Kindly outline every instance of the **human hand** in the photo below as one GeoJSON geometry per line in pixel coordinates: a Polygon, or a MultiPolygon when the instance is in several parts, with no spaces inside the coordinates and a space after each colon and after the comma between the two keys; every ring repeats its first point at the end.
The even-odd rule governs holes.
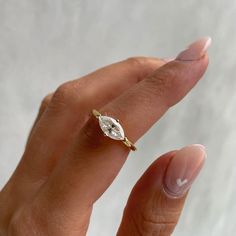
{"type": "MultiPolygon", "coordinates": [[[[119,119],[131,141],[136,142],[169,108],[177,103],[188,93],[204,74],[208,64],[207,48],[210,44],[210,38],[204,38],[191,45],[174,60],[168,63],[164,60],[153,58],[133,58],[107,66],[77,80],[68,82],[60,86],[54,93],[47,96],[43,101],[37,118],[28,139],[24,154],[16,170],[9,181],[0,193],[0,235],[19,236],[32,236],[37,235],[64,236],[85,235],[88,227],[93,205],[110,185],[123,165],[130,150],[121,142],[103,136],[97,120],[91,114],[91,110],[95,108],[102,113],[119,119]]],[[[170,152],[157,159],[146,171],[133,188],[124,212],[123,218],[117,236],[132,235],[155,235],[159,236],[170,235],[178,221],[187,193],[205,160],[205,148],[200,145],[193,145],[170,152]]]]}

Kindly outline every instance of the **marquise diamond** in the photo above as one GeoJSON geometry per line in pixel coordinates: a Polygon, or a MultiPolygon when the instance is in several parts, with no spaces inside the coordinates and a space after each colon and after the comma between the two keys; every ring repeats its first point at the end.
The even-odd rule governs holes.
{"type": "Polygon", "coordinates": [[[101,115],[100,117],[99,115],[99,124],[101,128],[105,135],[113,139],[118,140],[123,140],[125,138],[124,131],[122,127],[119,123],[118,121],[111,117],[101,115]]]}

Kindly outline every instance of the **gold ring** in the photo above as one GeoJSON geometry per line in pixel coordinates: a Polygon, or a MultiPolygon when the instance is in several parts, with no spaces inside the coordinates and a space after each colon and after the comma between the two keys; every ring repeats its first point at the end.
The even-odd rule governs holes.
{"type": "Polygon", "coordinates": [[[134,145],[125,135],[124,130],[121,125],[118,119],[115,119],[111,117],[102,115],[102,114],[97,111],[98,110],[93,109],[92,112],[92,113],[99,121],[99,125],[104,134],[104,136],[106,136],[112,139],[121,141],[128,147],[133,151],[137,150],[137,149],[134,145]]]}

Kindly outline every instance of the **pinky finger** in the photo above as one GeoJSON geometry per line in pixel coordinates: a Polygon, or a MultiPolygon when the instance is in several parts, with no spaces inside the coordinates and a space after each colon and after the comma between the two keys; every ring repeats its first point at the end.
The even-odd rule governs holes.
{"type": "Polygon", "coordinates": [[[205,160],[205,148],[201,145],[198,144],[185,147],[178,151],[171,152],[164,155],[153,163],[136,184],[132,191],[125,209],[122,221],[117,235],[120,236],[131,235],[135,236],[142,235],[157,235],[155,236],[171,235],[178,221],[189,189],[202,167],[205,160]]]}

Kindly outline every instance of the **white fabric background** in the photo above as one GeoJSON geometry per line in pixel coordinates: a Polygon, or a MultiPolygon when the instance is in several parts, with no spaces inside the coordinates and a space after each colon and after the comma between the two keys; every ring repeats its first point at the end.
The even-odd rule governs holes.
{"type": "Polygon", "coordinates": [[[114,183],[97,203],[94,209],[88,235],[105,236],[115,235],[121,217],[124,204],[134,183],[153,160],[162,153],[192,143],[202,143],[207,146],[208,156],[206,166],[192,189],[179,224],[174,234],[176,236],[231,236],[236,234],[236,189],[235,185],[236,173],[236,125],[235,121],[236,109],[236,24],[236,2],[232,0],[181,0],[177,1],[169,0],[108,0],[69,1],[63,0],[0,0],[0,151],[0,188],[4,185],[16,166],[22,154],[26,138],[43,96],[52,91],[61,83],[85,74],[101,66],[135,55],[146,55],[164,57],[173,57],[190,42],[203,35],[211,35],[214,42],[209,52],[211,60],[208,72],[194,90],[179,104],[168,112],[138,143],[139,151],[130,157],[114,183]]]}

